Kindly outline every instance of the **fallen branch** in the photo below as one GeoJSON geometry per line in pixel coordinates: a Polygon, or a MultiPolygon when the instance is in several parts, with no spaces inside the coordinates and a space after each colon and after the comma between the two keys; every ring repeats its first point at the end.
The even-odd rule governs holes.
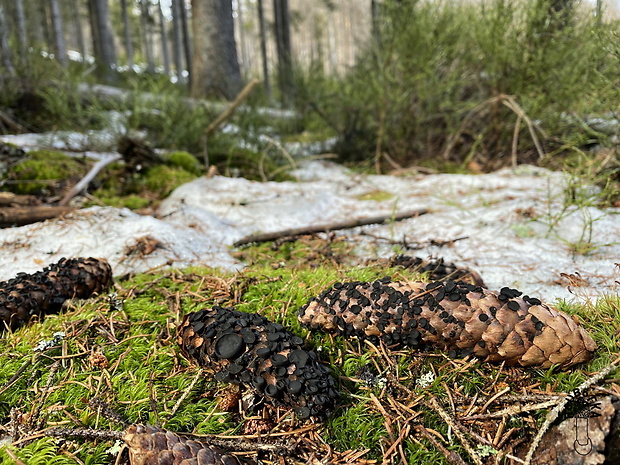
{"type": "Polygon", "coordinates": [[[22,207],[0,208],[0,227],[20,226],[37,222],[56,217],[74,211],[75,208],[63,206],[36,206],[32,207],[22,207]]]}
{"type": "Polygon", "coordinates": [[[19,133],[26,133],[29,131],[25,127],[13,120],[10,116],[0,110],[0,123],[6,126],[10,129],[19,133]]]}
{"type": "Polygon", "coordinates": [[[423,215],[430,211],[426,209],[419,209],[400,213],[366,218],[362,218],[340,222],[297,228],[292,228],[270,233],[251,235],[236,241],[233,245],[236,247],[252,243],[259,243],[271,241],[285,237],[312,234],[337,230],[348,229],[371,224],[380,224],[389,221],[398,221],[423,215]]]}
{"type": "Polygon", "coordinates": [[[258,79],[254,79],[247,84],[241,91],[230,105],[207,127],[204,132],[207,136],[214,132],[226,119],[228,119],[233,112],[250,93],[253,88],[260,82],[258,79]]]}
{"type": "Polygon", "coordinates": [[[35,196],[27,195],[19,195],[9,192],[0,192],[0,206],[5,207],[26,206],[35,204],[37,201],[35,196]]]}
{"type": "Polygon", "coordinates": [[[104,167],[113,162],[120,159],[120,155],[114,155],[101,160],[97,162],[83,178],[59,201],[58,205],[63,206],[67,205],[72,198],[87,188],[88,185],[94,178],[104,167]]]}

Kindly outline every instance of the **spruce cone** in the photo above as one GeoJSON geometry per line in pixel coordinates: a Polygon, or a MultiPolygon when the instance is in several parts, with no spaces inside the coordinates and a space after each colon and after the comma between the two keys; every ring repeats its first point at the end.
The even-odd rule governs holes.
{"type": "Polygon", "coordinates": [[[178,341],[184,354],[215,372],[215,380],[245,385],[270,402],[295,409],[297,416],[303,419],[313,416],[323,418],[331,413],[338,395],[335,389],[335,381],[326,367],[320,364],[315,353],[304,348],[302,339],[285,330],[283,326],[272,322],[257,314],[246,313],[227,308],[217,306],[186,315],[178,329],[178,341]]]}
{"type": "Polygon", "coordinates": [[[88,258],[79,258],[69,259],[63,258],[56,264],[52,264],[40,271],[32,274],[20,273],[14,278],[0,283],[0,333],[4,327],[14,330],[25,324],[32,318],[36,316],[41,317],[45,314],[58,312],[66,300],[73,298],[86,298],[105,289],[111,284],[112,272],[110,265],[104,259],[88,258]]]}
{"type": "Polygon", "coordinates": [[[218,448],[204,443],[186,438],[177,434],[157,427],[140,425],[131,425],[126,429],[124,439],[128,447],[131,465],[239,465],[238,459],[227,454],[218,448]]]}
{"type": "Polygon", "coordinates": [[[597,346],[582,326],[575,323],[568,315],[544,305],[537,299],[524,296],[519,291],[504,287],[499,293],[461,282],[390,282],[389,277],[372,283],[365,282],[336,283],[332,288],[313,298],[299,310],[299,321],[311,329],[319,329],[346,337],[355,336],[377,343],[380,338],[387,346],[408,346],[414,348],[428,348],[432,346],[448,351],[450,356],[466,356],[472,354],[486,361],[505,361],[507,365],[534,366],[547,368],[556,363],[563,369],[591,359],[597,346]]]}

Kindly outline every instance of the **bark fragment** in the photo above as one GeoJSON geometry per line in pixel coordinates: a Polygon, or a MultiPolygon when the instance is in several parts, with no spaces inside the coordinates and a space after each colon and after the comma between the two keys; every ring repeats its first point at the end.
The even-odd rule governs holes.
{"type": "Polygon", "coordinates": [[[300,309],[298,317],[301,323],[312,329],[318,329],[347,337],[353,336],[377,342],[381,339],[387,346],[407,346],[419,349],[433,347],[447,351],[451,357],[473,355],[485,361],[496,362],[505,361],[507,365],[534,366],[549,368],[555,363],[562,369],[592,359],[596,345],[585,329],[566,314],[543,304],[537,299],[522,295],[519,291],[505,287],[498,292],[463,282],[391,282],[388,277],[374,282],[337,283],[331,288],[311,300],[300,309]]]}

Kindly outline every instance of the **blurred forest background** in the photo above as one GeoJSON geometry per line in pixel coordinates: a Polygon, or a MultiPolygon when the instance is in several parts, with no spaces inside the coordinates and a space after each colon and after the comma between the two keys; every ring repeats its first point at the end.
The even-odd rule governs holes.
{"type": "MultiPolygon", "coordinates": [[[[430,170],[482,172],[526,162],[557,168],[569,166],[602,179],[617,178],[620,87],[620,25],[611,2],[568,0],[423,1],[419,0],[272,0],[0,0],[0,133],[100,129],[108,125],[110,111],[125,115],[119,136],[138,133],[150,143],[163,149],[186,150],[226,169],[255,163],[279,141],[335,141],[330,148],[342,160],[381,172],[411,168],[430,170]],[[229,122],[234,129],[204,132],[223,109],[212,102],[232,101],[254,79],[260,80],[229,122]]],[[[278,150],[269,159],[275,170],[290,157],[278,150]]]]}

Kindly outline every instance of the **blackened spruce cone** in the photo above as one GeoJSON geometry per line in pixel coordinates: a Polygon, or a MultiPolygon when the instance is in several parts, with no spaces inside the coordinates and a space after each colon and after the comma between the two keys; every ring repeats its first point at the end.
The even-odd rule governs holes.
{"type": "Polygon", "coordinates": [[[189,439],[167,430],[151,426],[139,425],[130,425],[125,432],[124,440],[128,447],[131,465],[239,465],[238,461],[234,456],[228,455],[219,448],[194,440],[189,439]]]}
{"type": "Polygon", "coordinates": [[[316,353],[305,348],[301,338],[290,333],[280,324],[274,323],[260,315],[217,306],[186,315],[178,328],[178,341],[184,354],[214,372],[217,380],[246,386],[258,393],[268,402],[294,409],[297,416],[303,419],[310,417],[325,418],[330,414],[338,397],[335,381],[328,368],[319,363],[316,353]]]}
{"type": "Polygon", "coordinates": [[[444,280],[459,281],[467,282],[482,287],[486,287],[480,275],[476,272],[466,268],[462,268],[441,258],[421,259],[423,258],[399,254],[388,259],[388,266],[400,266],[406,269],[411,269],[421,272],[428,273],[428,279],[432,281],[444,280]]]}
{"type": "Polygon", "coordinates": [[[14,330],[25,324],[33,317],[41,317],[46,314],[58,312],[66,300],[73,298],[87,298],[106,289],[110,285],[112,278],[112,271],[110,265],[104,259],[90,258],[76,258],[70,259],[62,258],[59,262],[48,266],[41,271],[30,274],[20,273],[14,278],[7,281],[0,282],[0,333],[5,327],[14,330]]]}
{"type": "Polygon", "coordinates": [[[506,287],[497,292],[462,282],[390,282],[389,277],[373,282],[338,283],[300,308],[298,315],[300,322],[311,329],[318,329],[347,337],[353,336],[377,342],[381,339],[388,346],[406,346],[419,349],[434,347],[448,351],[450,357],[472,355],[493,362],[505,361],[507,365],[534,366],[547,368],[554,364],[564,369],[592,358],[597,345],[583,328],[564,313],[544,305],[538,299],[522,296],[521,292],[506,287]]]}

